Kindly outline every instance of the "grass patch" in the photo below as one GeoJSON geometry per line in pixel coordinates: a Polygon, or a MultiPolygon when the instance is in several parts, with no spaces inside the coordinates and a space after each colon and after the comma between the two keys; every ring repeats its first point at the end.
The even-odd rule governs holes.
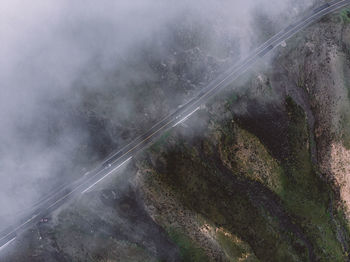
{"type": "MultiPolygon", "coordinates": [[[[193,154],[194,149],[180,144],[177,149],[164,155],[167,165],[165,169],[162,173],[156,173],[154,178],[174,193],[182,204],[198,213],[206,219],[209,223],[233,233],[245,242],[249,244],[257,258],[261,261],[275,262],[284,261],[286,257],[299,257],[304,259],[308,256],[304,249],[299,253],[293,248],[294,244],[297,240],[293,234],[282,237],[284,233],[278,220],[271,216],[269,212],[264,211],[262,207],[252,199],[252,195],[256,194],[252,188],[250,182],[243,178],[238,181],[234,179],[233,173],[224,175],[221,170],[217,169],[214,161],[216,152],[208,142],[208,145],[202,147],[197,155],[193,154]],[[200,157],[201,153],[208,154],[205,159],[200,157]]],[[[183,250],[186,251],[187,242],[183,242],[181,235],[179,237],[176,232],[172,234],[176,241],[183,250]]],[[[289,261],[298,261],[293,259],[289,259],[289,261]]]]}
{"type": "Polygon", "coordinates": [[[223,231],[219,230],[216,235],[216,238],[229,260],[233,262],[237,261],[258,262],[257,258],[255,256],[252,252],[250,248],[247,244],[243,242],[238,239],[234,239],[234,237],[230,235],[225,234],[223,231]]]}
{"type": "MultiPolygon", "coordinates": [[[[289,97],[285,100],[288,118],[288,128],[287,133],[288,143],[288,157],[279,162],[273,159],[261,142],[254,136],[239,131],[234,122],[230,121],[221,124],[215,132],[223,134],[217,144],[212,144],[215,139],[211,138],[196,142],[196,146],[180,141],[177,146],[164,154],[166,166],[160,173],[155,172],[153,179],[157,179],[161,185],[170,189],[182,204],[201,215],[210,223],[237,236],[250,246],[257,259],[261,261],[308,261],[309,251],[311,246],[317,261],[344,261],[345,255],[336,236],[336,230],[328,209],[332,192],[329,185],[321,179],[315,170],[311,160],[309,132],[305,112],[289,97]],[[269,167],[275,180],[279,182],[278,187],[270,186],[275,184],[257,180],[252,177],[257,170],[253,165],[254,161],[262,161],[269,167]],[[237,154],[235,147],[238,143],[247,155],[246,163],[237,163],[227,167],[230,172],[226,172],[221,165],[230,156],[237,154]],[[225,159],[221,159],[217,150],[226,151],[225,159]],[[279,211],[274,213],[270,210],[285,210],[284,216],[279,211]],[[301,231],[296,231],[293,227],[298,227],[301,231]]],[[[236,246],[223,236],[219,236],[218,240],[225,252],[231,256],[239,256],[243,252],[241,248],[236,246]]],[[[190,244],[180,235],[175,232],[172,237],[186,250],[190,244]]]]}
{"type": "Polygon", "coordinates": [[[336,233],[328,211],[328,206],[330,202],[330,197],[332,193],[330,186],[326,182],[322,181],[312,165],[309,145],[308,127],[304,111],[289,97],[286,100],[286,106],[289,118],[289,123],[288,138],[290,145],[290,156],[282,165],[287,176],[284,180],[284,189],[280,196],[289,211],[296,216],[297,221],[307,234],[309,238],[315,245],[316,252],[320,257],[320,261],[343,261],[344,255],[340,244],[336,237],[336,233]]]}
{"type": "Polygon", "coordinates": [[[209,262],[208,258],[205,254],[204,250],[201,248],[195,243],[184,233],[181,230],[173,228],[169,228],[171,229],[168,229],[168,234],[171,239],[177,244],[180,249],[180,251],[182,258],[184,262],[209,262]]]}
{"type": "Polygon", "coordinates": [[[348,24],[350,21],[350,9],[348,8],[344,8],[346,9],[342,9],[340,13],[340,18],[342,23],[348,24]]]}
{"type": "Polygon", "coordinates": [[[227,102],[230,106],[234,104],[234,103],[238,101],[238,95],[235,93],[233,93],[227,100],[227,102]]]}
{"type": "Polygon", "coordinates": [[[349,112],[345,111],[341,114],[340,124],[340,128],[341,128],[340,132],[341,134],[340,138],[343,145],[347,150],[350,150],[350,116],[349,112]]]}
{"type": "Polygon", "coordinates": [[[164,132],[157,141],[153,144],[152,145],[150,148],[153,152],[159,152],[159,151],[161,147],[161,146],[165,144],[167,140],[170,136],[172,132],[172,130],[167,130],[169,131],[164,132]]]}
{"type": "Polygon", "coordinates": [[[220,151],[222,155],[222,158],[230,168],[233,173],[240,174],[240,173],[244,176],[255,181],[258,181],[276,193],[280,192],[281,188],[281,177],[283,174],[282,169],[277,161],[270,155],[268,151],[257,137],[238,126],[233,121],[229,121],[220,128],[222,134],[221,139],[220,151]]]}
{"type": "Polygon", "coordinates": [[[242,257],[242,255],[246,253],[244,248],[242,246],[238,245],[234,242],[227,236],[222,232],[220,230],[217,235],[217,239],[223,249],[230,259],[237,258],[235,259],[242,257]]]}

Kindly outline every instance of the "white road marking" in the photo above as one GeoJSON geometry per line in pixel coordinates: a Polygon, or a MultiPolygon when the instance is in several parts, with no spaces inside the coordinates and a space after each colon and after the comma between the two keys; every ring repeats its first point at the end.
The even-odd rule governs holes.
{"type": "Polygon", "coordinates": [[[5,235],[5,236],[0,239],[1,240],[5,238],[11,234],[15,232],[20,228],[28,223],[38,216],[38,214],[36,214],[32,216],[33,217],[29,219],[25,222],[17,227],[9,233],[5,235]]]}
{"type": "Polygon", "coordinates": [[[115,168],[113,169],[105,175],[90,186],[81,193],[83,194],[89,190],[98,183],[108,176],[123,165],[131,159],[133,157],[129,157],[128,159],[123,162],[115,168]]]}
{"type": "Polygon", "coordinates": [[[38,214],[36,214],[32,216],[33,217],[27,220],[27,221],[23,223],[23,225],[26,224],[38,216],[38,214]]]}
{"type": "Polygon", "coordinates": [[[192,115],[201,108],[199,107],[198,106],[195,110],[190,113],[185,117],[172,126],[173,127],[177,126],[179,124],[183,123],[185,121],[192,115]]]}
{"type": "MultiPolygon", "coordinates": [[[[79,185],[78,186],[67,194],[56,201],[47,208],[48,209],[49,209],[56,204],[67,197],[73,193],[84,184],[84,183],[79,185]]],[[[94,175],[94,177],[98,175],[99,173],[103,171],[102,169],[101,171],[100,171],[94,175]]]]}
{"type": "Polygon", "coordinates": [[[17,238],[15,237],[13,238],[4,244],[5,245],[0,246],[0,251],[2,251],[4,249],[17,238]]]}

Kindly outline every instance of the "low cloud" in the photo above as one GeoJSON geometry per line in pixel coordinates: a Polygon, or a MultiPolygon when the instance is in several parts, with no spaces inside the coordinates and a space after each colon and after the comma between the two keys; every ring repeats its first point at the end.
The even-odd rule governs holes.
{"type": "Polygon", "coordinates": [[[283,28],[294,18],[312,5],[314,1],[268,0],[165,1],[155,0],[127,1],[81,1],[52,1],[32,1],[6,0],[0,2],[0,56],[0,120],[0,218],[11,217],[30,205],[56,185],[67,181],[72,173],[78,173],[91,158],[97,160],[109,150],[103,148],[105,143],[110,143],[110,147],[118,146],[129,139],[123,132],[118,133],[119,126],[130,125],[130,130],[137,129],[137,120],[143,110],[145,115],[139,123],[155,121],[159,115],[146,116],[159,111],[157,106],[170,110],[171,106],[164,102],[158,101],[146,108],[139,101],[147,99],[147,92],[154,92],[154,83],[164,84],[167,88],[158,87],[157,92],[172,92],[161,95],[182,99],[178,92],[190,92],[179,83],[188,82],[197,87],[195,77],[200,70],[209,73],[208,59],[182,63],[186,57],[214,57],[214,64],[229,65],[245,55],[255,46],[265,40],[268,34],[283,28]],[[186,65],[190,67],[197,66],[198,70],[191,74],[186,71],[181,81],[177,75],[186,65]],[[106,137],[90,131],[104,128],[106,137]],[[161,70],[167,70],[168,78],[163,81],[161,70]],[[168,69],[154,69],[172,67],[171,75],[168,69]]]}

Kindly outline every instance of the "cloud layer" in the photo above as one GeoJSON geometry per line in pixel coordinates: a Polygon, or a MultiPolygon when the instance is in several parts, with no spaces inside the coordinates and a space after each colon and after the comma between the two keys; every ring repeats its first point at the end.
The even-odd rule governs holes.
{"type": "MultiPolygon", "coordinates": [[[[139,113],[137,101],[132,96],[124,97],[125,92],[132,93],[131,86],[149,81],[154,81],[158,76],[150,65],[143,65],[144,57],[151,56],[160,63],[170,57],[180,59],[173,54],[178,50],[186,51],[186,45],[179,46],[177,37],[184,38],[181,43],[186,43],[186,37],[192,41],[191,35],[201,30],[200,37],[196,40],[206,53],[229,63],[233,63],[274,32],[286,26],[292,19],[312,5],[314,1],[268,0],[238,0],[234,1],[222,0],[175,1],[147,0],[133,1],[83,0],[73,1],[63,0],[33,1],[5,0],[0,3],[1,14],[0,19],[0,120],[0,219],[9,218],[45,194],[55,185],[64,182],[70,174],[70,168],[77,167],[76,173],[83,168],[83,163],[96,156],[92,146],[87,152],[83,150],[96,137],[86,129],[86,121],[80,115],[89,116],[87,101],[96,101],[93,119],[104,119],[107,130],[116,141],[120,139],[119,134],[109,128],[109,123],[124,125],[127,121],[132,122],[133,115],[139,113]],[[87,99],[88,94],[95,96],[87,99]],[[114,93],[112,100],[111,89],[114,93]]],[[[193,50],[193,45],[189,44],[189,49],[193,50]]],[[[176,97],[175,87],[172,96],[176,97]]]]}

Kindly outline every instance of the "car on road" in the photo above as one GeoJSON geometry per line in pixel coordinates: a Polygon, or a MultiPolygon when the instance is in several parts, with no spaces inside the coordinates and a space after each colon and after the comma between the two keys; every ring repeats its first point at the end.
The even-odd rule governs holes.
{"type": "Polygon", "coordinates": [[[49,219],[45,217],[43,218],[42,218],[38,221],[41,223],[46,223],[50,220],[49,219]]]}

